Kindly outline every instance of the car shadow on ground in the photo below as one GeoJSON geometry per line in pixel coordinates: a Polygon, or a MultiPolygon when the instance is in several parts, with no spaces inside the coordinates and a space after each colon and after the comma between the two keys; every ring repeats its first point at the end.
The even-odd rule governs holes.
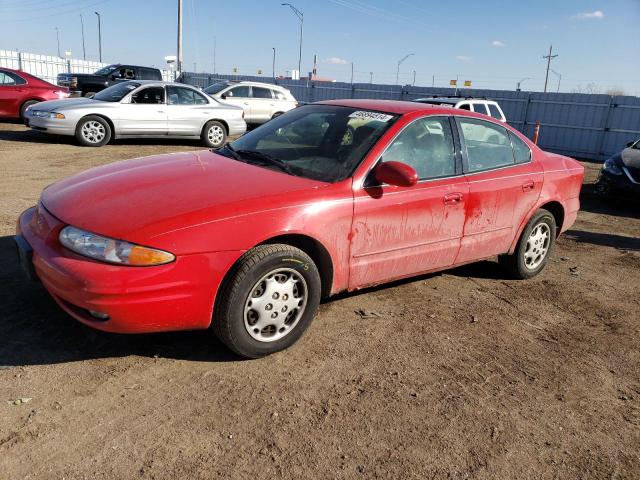
{"type": "Polygon", "coordinates": [[[605,215],[627,218],[633,218],[640,219],[640,203],[638,200],[629,198],[615,198],[603,197],[596,194],[594,184],[583,184],[580,194],[580,209],[587,212],[605,215]]]}
{"type": "Polygon", "coordinates": [[[603,233],[578,230],[568,230],[564,233],[565,237],[580,243],[589,243],[593,245],[606,246],[617,248],[617,249],[627,251],[640,251],[640,238],[623,236],[614,234],[603,233]]]}
{"type": "Polygon", "coordinates": [[[63,312],[39,283],[32,283],[27,280],[19,266],[12,236],[0,237],[0,288],[0,340],[0,369],[15,366],[52,364],[92,359],[131,356],[170,358],[197,361],[217,362],[238,361],[243,359],[233,354],[208,331],[181,332],[137,335],[119,335],[100,332],[84,326],[63,312]]]}

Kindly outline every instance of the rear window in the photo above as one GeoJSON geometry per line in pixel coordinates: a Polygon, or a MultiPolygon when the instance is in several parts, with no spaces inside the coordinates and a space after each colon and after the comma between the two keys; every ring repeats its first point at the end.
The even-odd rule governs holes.
{"type": "Polygon", "coordinates": [[[500,112],[499,108],[494,104],[488,104],[489,111],[491,116],[494,118],[501,120],[503,119],[503,117],[500,112]]]}
{"type": "Polygon", "coordinates": [[[271,90],[267,88],[257,87],[253,86],[255,87],[252,87],[253,93],[253,97],[256,98],[261,98],[272,99],[271,90]]]}
{"type": "Polygon", "coordinates": [[[511,142],[513,147],[514,155],[515,162],[519,164],[522,163],[528,163],[531,159],[531,152],[529,148],[524,141],[523,141],[514,134],[509,132],[511,138],[511,142]]]}
{"type": "Polygon", "coordinates": [[[26,83],[26,80],[16,74],[12,72],[4,71],[0,71],[0,85],[10,86],[15,85],[21,85],[26,83]]]}
{"type": "Polygon", "coordinates": [[[488,115],[488,112],[486,107],[485,104],[482,104],[476,103],[472,105],[475,112],[483,114],[488,115]]]}

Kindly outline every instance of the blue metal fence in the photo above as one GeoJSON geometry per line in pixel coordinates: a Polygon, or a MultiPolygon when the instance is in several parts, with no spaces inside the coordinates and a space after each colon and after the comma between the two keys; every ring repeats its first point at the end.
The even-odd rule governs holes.
{"type": "MultiPolygon", "coordinates": [[[[499,102],[509,123],[531,139],[536,121],[541,123],[539,142],[540,147],[549,151],[580,158],[602,160],[620,151],[627,143],[640,137],[640,97],[612,96],[600,94],[586,94],[521,92],[497,90],[463,89],[464,95],[490,98],[499,102]]],[[[179,81],[189,84],[204,87],[222,80],[246,80],[277,84],[288,88],[299,102],[308,102],[345,98],[357,98],[411,100],[431,95],[454,95],[454,89],[424,87],[332,82],[311,82],[307,80],[285,80],[251,76],[221,75],[183,73],[179,81]]]]}

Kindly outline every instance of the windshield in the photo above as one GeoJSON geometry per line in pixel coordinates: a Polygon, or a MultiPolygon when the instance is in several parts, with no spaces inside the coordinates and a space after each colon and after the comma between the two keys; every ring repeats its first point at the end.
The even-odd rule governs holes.
{"type": "Polygon", "coordinates": [[[639,140],[635,142],[632,146],[633,150],[634,149],[640,150],[640,140],[639,140]]]}
{"type": "Polygon", "coordinates": [[[204,92],[211,95],[219,92],[230,85],[226,84],[228,83],[217,83],[211,85],[204,89],[204,92]]]}
{"type": "Polygon", "coordinates": [[[101,91],[94,95],[93,99],[102,101],[111,102],[118,102],[122,100],[126,95],[140,86],[140,83],[132,82],[124,82],[107,88],[101,91]]]}
{"type": "Polygon", "coordinates": [[[118,68],[118,65],[109,65],[95,72],[95,75],[102,76],[106,76],[118,68]]]}
{"type": "Polygon", "coordinates": [[[245,135],[231,144],[231,148],[218,149],[219,153],[250,163],[255,163],[268,168],[276,168],[291,174],[326,182],[336,182],[349,177],[373,145],[399,116],[348,107],[325,105],[307,105],[293,110],[270,121],[245,135]]]}

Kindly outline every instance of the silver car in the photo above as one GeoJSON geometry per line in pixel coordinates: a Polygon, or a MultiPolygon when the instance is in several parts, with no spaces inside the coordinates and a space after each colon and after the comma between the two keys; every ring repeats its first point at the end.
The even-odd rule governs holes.
{"type": "Polygon", "coordinates": [[[203,90],[209,95],[225,103],[242,107],[245,113],[245,119],[248,124],[262,124],[273,118],[297,107],[298,103],[295,98],[288,89],[277,85],[264,83],[247,81],[235,82],[227,81],[211,85],[203,90]]]}
{"type": "Polygon", "coordinates": [[[186,85],[155,81],[127,81],[108,88],[98,93],[94,97],[41,102],[27,109],[25,113],[25,124],[36,130],[54,134],[75,136],[82,145],[98,147],[106,144],[113,138],[137,138],[141,137],[160,138],[174,137],[186,139],[199,139],[208,147],[217,148],[225,145],[227,136],[242,135],[246,130],[243,109],[222,103],[194,88],[186,85]]]}

